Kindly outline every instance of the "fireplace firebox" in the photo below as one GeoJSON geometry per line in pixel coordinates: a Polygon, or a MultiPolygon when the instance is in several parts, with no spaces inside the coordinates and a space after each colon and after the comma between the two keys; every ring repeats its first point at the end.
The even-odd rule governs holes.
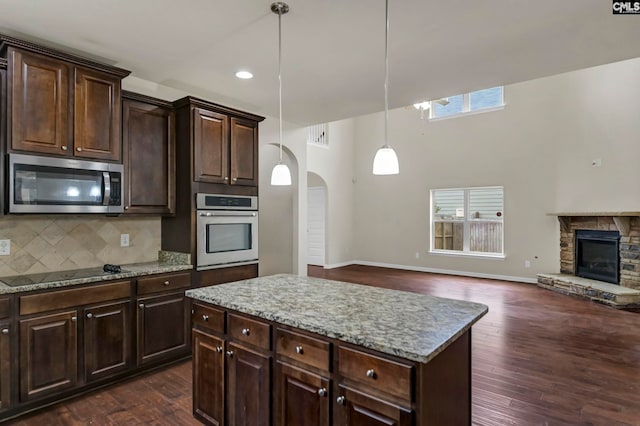
{"type": "Polygon", "coordinates": [[[620,276],[620,268],[619,247],[620,233],[616,231],[582,230],[576,230],[576,251],[575,255],[576,265],[575,275],[578,276],[607,282],[615,284],[619,284],[620,276]]]}

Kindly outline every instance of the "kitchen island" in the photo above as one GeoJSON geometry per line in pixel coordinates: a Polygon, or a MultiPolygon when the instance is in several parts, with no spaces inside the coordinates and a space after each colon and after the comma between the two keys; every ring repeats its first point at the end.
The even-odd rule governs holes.
{"type": "Polygon", "coordinates": [[[301,425],[462,425],[471,423],[471,326],[487,312],[488,308],[481,304],[354,284],[286,274],[282,274],[186,291],[186,295],[194,300],[192,312],[193,332],[194,416],[208,424],[301,425]]]}

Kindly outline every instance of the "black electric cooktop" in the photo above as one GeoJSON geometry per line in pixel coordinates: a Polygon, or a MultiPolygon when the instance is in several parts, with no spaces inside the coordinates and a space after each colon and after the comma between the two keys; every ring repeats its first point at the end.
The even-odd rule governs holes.
{"type": "MultiPolygon", "coordinates": [[[[79,269],[73,270],[42,273],[26,275],[21,275],[4,277],[0,277],[0,282],[12,287],[43,283],[77,279],[81,279],[99,276],[103,276],[114,275],[104,271],[102,267],[95,267],[93,268],[79,269]]],[[[122,272],[126,272],[124,269],[122,272]]]]}

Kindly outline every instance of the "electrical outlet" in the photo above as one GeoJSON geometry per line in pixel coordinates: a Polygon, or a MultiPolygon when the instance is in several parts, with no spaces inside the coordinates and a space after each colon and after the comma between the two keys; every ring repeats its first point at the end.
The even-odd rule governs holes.
{"type": "Polygon", "coordinates": [[[420,252],[418,251],[419,252],[415,252],[415,258],[418,259],[420,258],[420,252]]]}
{"type": "Polygon", "coordinates": [[[529,268],[531,267],[531,263],[530,260],[525,260],[524,264],[525,268],[529,268]]]}
{"type": "Polygon", "coordinates": [[[602,159],[600,158],[599,158],[592,160],[591,166],[592,165],[594,167],[601,167],[602,165],[602,159]]]}
{"type": "Polygon", "coordinates": [[[128,247],[129,245],[129,234],[121,234],[120,237],[121,237],[120,242],[121,247],[128,247]]]}
{"type": "Polygon", "coordinates": [[[6,239],[2,240],[0,240],[0,256],[6,256],[10,255],[10,248],[11,244],[10,240],[6,239]]]}

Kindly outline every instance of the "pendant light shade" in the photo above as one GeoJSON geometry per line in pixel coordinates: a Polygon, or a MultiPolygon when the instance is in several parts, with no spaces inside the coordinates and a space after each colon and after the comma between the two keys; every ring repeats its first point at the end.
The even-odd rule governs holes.
{"type": "Polygon", "coordinates": [[[271,177],[271,185],[276,186],[289,186],[292,184],[290,171],[287,165],[280,162],[275,165],[273,169],[271,177]]]}
{"type": "Polygon", "coordinates": [[[282,158],[282,71],[282,30],[281,17],[289,11],[289,7],[286,3],[280,2],[271,3],[271,11],[278,15],[278,58],[279,102],[279,144],[280,152],[279,161],[275,166],[272,172],[271,179],[271,185],[276,186],[289,186],[292,184],[290,171],[287,165],[283,163],[282,158]]]}
{"type": "Polygon", "coordinates": [[[385,143],[377,152],[374,158],[373,171],[373,175],[390,175],[399,173],[399,165],[398,158],[394,150],[390,146],[388,142],[388,123],[389,119],[388,108],[388,84],[389,68],[388,51],[389,29],[389,0],[385,0],[385,79],[384,88],[385,96],[384,139],[385,143]]]}
{"type": "Polygon", "coordinates": [[[398,158],[394,150],[390,146],[386,145],[378,149],[374,158],[373,169],[373,175],[390,175],[399,173],[399,165],[398,158]]]}

